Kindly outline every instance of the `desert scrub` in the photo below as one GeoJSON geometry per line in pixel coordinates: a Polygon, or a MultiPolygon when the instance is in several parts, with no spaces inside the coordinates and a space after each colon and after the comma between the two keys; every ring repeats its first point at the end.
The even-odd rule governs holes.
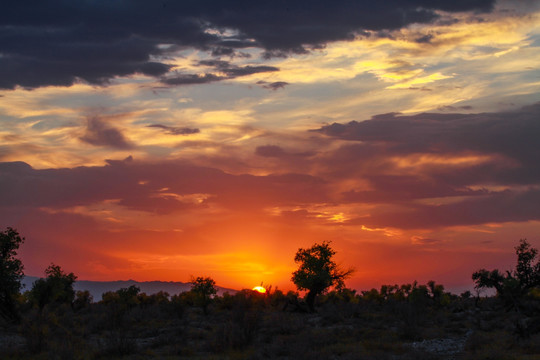
{"type": "Polygon", "coordinates": [[[489,332],[481,331],[474,331],[468,338],[465,344],[466,359],[512,359],[514,358],[512,354],[516,354],[517,338],[513,335],[507,332],[498,330],[489,332]]]}
{"type": "Polygon", "coordinates": [[[100,349],[98,357],[105,358],[113,356],[119,356],[121,357],[126,355],[135,354],[138,350],[137,342],[132,338],[128,337],[128,335],[125,331],[119,330],[114,330],[105,334],[103,338],[99,340],[100,349]]]}

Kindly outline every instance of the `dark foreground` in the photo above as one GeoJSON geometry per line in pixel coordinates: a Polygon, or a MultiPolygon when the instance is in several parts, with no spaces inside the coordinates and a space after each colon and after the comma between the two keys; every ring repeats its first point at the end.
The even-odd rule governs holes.
{"type": "Polygon", "coordinates": [[[499,298],[478,298],[431,294],[405,298],[395,291],[376,291],[359,295],[347,290],[320,297],[315,313],[307,312],[304,304],[292,293],[285,295],[278,291],[268,296],[246,291],[214,298],[205,310],[186,295],[170,298],[164,293],[149,296],[142,294],[129,298],[113,298],[94,303],[89,301],[67,304],[48,305],[40,311],[35,307],[23,309],[21,322],[17,324],[0,323],[0,359],[176,359],[180,358],[193,359],[540,359],[540,300],[532,298],[522,302],[518,310],[507,307],[499,298]]]}

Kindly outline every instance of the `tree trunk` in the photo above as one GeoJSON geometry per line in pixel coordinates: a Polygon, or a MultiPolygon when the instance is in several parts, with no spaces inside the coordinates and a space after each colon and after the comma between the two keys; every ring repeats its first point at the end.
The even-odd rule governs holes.
{"type": "Polygon", "coordinates": [[[317,292],[313,290],[310,290],[307,295],[306,300],[306,302],[311,312],[315,312],[314,303],[315,303],[315,299],[317,295],[317,292]]]}

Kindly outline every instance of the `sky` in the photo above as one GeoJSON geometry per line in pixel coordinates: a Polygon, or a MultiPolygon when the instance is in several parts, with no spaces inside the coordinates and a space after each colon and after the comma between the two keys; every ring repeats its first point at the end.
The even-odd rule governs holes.
{"type": "Polygon", "coordinates": [[[346,285],[361,291],[387,284],[435,281],[454,291],[472,287],[471,273],[481,268],[508,270],[515,265],[514,248],[522,237],[538,248],[540,237],[540,2],[523,0],[403,1],[219,1],[67,0],[33,1],[1,2],[0,15],[0,228],[15,227],[26,240],[19,251],[27,275],[39,276],[51,262],[85,280],[189,281],[191,276],[210,276],[221,286],[241,289],[264,283],[285,290],[294,290],[291,278],[296,250],[329,240],[339,266],[356,269],[346,285]]]}

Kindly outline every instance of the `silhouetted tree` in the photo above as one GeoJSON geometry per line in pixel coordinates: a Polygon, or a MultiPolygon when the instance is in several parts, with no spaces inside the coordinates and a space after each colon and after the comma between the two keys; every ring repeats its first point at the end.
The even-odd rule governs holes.
{"type": "Polygon", "coordinates": [[[505,277],[500,271],[496,269],[491,271],[484,269],[480,269],[472,274],[472,278],[475,283],[475,289],[490,288],[496,288],[497,294],[501,295],[504,292],[503,285],[505,277]]]}
{"type": "Polygon", "coordinates": [[[496,269],[491,271],[483,269],[478,270],[472,274],[472,278],[475,283],[475,288],[478,290],[485,288],[495,288],[498,296],[504,300],[507,305],[518,308],[518,300],[534,288],[540,287],[540,260],[534,263],[537,258],[538,250],[530,246],[526,239],[521,239],[519,245],[515,247],[516,254],[518,258],[516,267],[514,271],[507,271],[505,275],[496,269]]]}
{"type": "Polygon", "coordinates": [[[122,288],[116,291],[119,297],[120,303],[121,303],[125,305],[130,309],[139,304],[139,301],[138,296],[140,292],[140,288],[136,285],[132,285],[126,288],[122,288]]]}
{"type": "Polygon", "coordinates": [[[9,227],[0,233],[0,316],[8,320],[15,321],[19,319],[15,304],[15,296],[19,293],[21,286],[21,280],[24,275],[22,262],[16,258],[18,248],[23,243],[25,239],[19,235],[17,231],[9,227]]]}
{"type": "Polygon", "coordinates": [[[323,293],[333,286],[339,289],[344,287],[344,280],[353,273],[353,269],[343,270],[339,269],[337,265],[331,258],[336,254],[327,241],[320,244],[315,244],[310,248],[306,249],[300,248],[295,256],[295,262],[300,264],[299,269],[294,272],[291,280],[297,286],[298,290],[308,290],[306,302],[312,312],[314,307],[316,296],[323,293]]]}
{"type": "Polygon", "coordinates": [[[110,291],[102,293],[102,303],[107,304],[115,304],[120,306],[126,309],[130,309],[134,307],[139,304],[140,289],[137,285],[132,285],[126,288],[121,288],[116,291],[110,291]]]}
{"type": "Polygon", "coordinates": [[[514,275],[519,281],[522,289],[526,292],[531,289],[536,287],[540,287],[540,260],[537,260],[536,264],[533,263],[537,258],[538,254],[538,250],[534,248],[531,248],[530,244],[525,239],[521,239],[519,245],[515,248],[518,258],[516,268],[514,275]]]}
{"type": "Polygon", "coordinates": [[[431,298],[437,306],[448,305],[450,302],[450,293],[445,292],[444,290],[444,286],[441,284],[436,284],[436,282],[432,280],[430,280],[427,284],[431,298]]]}
{"type": "Polygon", "coordinates": [[[68,304],[72,304],[75,297],[75,293],[73,286],[77,278],[73,273],[65,273],[59,265],[51,264],[45,271],[46,277],[35,281],[30,292],[30,298],[33,303],[37,305],[41,312],[47,304],[55,303],[59,304],[63,303],[68,304]]]}
{"type": "Polygon", "coordinates": [[[194,296],[195,305],[200,306],[203,310],[204,314],[207,314],[207,309],[212,300],[213,296],[217,293],[217,289],[215,287],[215,282],[212,278],[208,277],[205,278],[201,277],[194,278],[193,276],[190,282],[192,286],[191,291],[194,296]]]}

